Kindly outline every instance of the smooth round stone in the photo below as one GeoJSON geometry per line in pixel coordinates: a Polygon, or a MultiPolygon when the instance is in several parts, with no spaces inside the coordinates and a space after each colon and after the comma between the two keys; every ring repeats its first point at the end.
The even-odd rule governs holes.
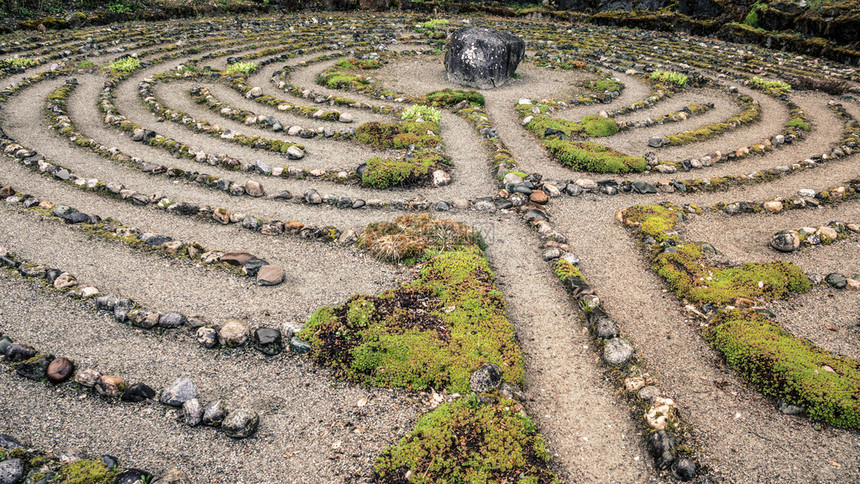
{"type": "Polygon", "coordinates": [[[46,373],[47,379],[53,383],[60,383],[69,379],[74,374],[74,365],[72,361],[64,357],[60,357],[53,360],[48,366],[46,373]]]}
{"type": "Polygon", "coordinates": [[[207,327],[201,327],[197,329],[196,336],[198,343],[207,348],[212,348],[218,345],[218,335],[217,331],[213,328],[207,327]]]}
{"type": "Polygon", "coordinates": [[[229,346],[241,346],[247,341],[249,334],[249,327],[244,323],[235,319],[229,319],[222,327],[219,333],[219,337],[222,343],[229,346]]]}
{"type": "Polygon", "coordinates": [[[845,289],[847,285],[847,279],[844,275],[837,273],[829,273],[825,278],[825,282],[835,289],[845,289]]]}
{"type": "Polygon", "coordinates": [[[156,394],[155,390],[143,383],[137,383],[127,388],[121,397],[121,401],[134,402],[140,402],[154,399],[156,394]]]}
{"type": "Polygon", "coordinates": [[[784,231],[774,234],[770,242],[770,246],[774,249],[778,251],[787,253],[796,250],[800,245],[800,238],[795,232],[789,231],[784,231]]]}
{"type": "Polygon", "coordinates": [[[2,337],[4,338],[0,338],[0,354],[4,355],[5,357],[5,352],[8,347],[13,344],[13,342],[10,338],[6,337],[2,337]]]}
{"type": "Polygon", "coordinates": [[[279,266],[270,264],[262,267],[258,270],[256,278],[258,286],[272,286],[277,285],[283,282],[285,277],[285,271],[279,266]]]}
{"type": "Polygon", "coordinates": [[[237,439],[247,438],[255,433],[259,424],[259,418],[258,413],[241,410],[237,410],[229,413],[222,423],[221,428],[225,435],[237,439]]]}
{"type": "Polygon", "coordinates": [[[168,312],[160,316],[158,323],[158,326],[165,328],[177,328],[183,325],[187,322],[187,318],[182,314],[178,312],[168,312]]]}

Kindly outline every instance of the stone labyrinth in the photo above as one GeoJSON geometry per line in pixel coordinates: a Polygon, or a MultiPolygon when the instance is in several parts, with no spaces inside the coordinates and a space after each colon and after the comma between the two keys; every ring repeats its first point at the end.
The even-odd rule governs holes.
{"type": "Polygon", "coordinates": [[[548,22],[382,15],[319,14],[261,18],[216,18],[15,35],[1,39],[0,168],[0,347],[4,355],[0,373],[0,476],[49,482],[271,482],[851,482],[860,474],[860,339],[858,329],[860,194],[858,71],[829,61],[672,34],[548,22]],[[512,80],[496,89],[474,90],[448,82],[443,63],[446,35],[466,25],[492,27],[526,40],[526,55],[512,80]]]}

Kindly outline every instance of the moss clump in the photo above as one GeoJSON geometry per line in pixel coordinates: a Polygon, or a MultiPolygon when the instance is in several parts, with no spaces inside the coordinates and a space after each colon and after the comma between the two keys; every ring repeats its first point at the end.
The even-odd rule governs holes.
{"type": "Polygon", "coordinates": [[[729,364],[767,395],[780,398],[791,404],[804,406],[810,418],[823,421],[836,427],[860,428],[860,362],[854,359],[837,357],[816,347],[810,342],[793,336],[771,321],[754,312],[733,311],[717,318],[709,328],[709,336],[714,347],[724,354],[729,364]]]}
{"type": "Polygon", "coordinates": [[[732,304],[738,298],[764,299],[769,300],[786,298],[790,292],[807,292],[811,287],[811,283],[799,268],[785,261],[777,261],[769,263],[747,263],[737,267],[721,268],[708,266],[704,260],[701,248],[693,243],[676,246],[675,251],[661,253],[654,259],[653,266],[658,274],[665,279],[677,296],[699,304],[709,303],[716,305],[732,304]]]}
{"type": "Polygon", "coordinates": [[[342,306],[320,308],[310,319],[299,336],[312,343],[311,358],[321,364],[332,367],[340,378],[376,386],[401,387],[418,390],[430,387],[461,393],[468,392],[470,374],[487,362],[501,366],[504,381],[520,385],[523,379],[522,355],[515,341],[512,327],[505,315],[505,302],[481,249],[473,248],[457,251],[446,251],[428,261],[415,282],[383,293],[377,297],[355,296],[342,306]]]}
{"type": "Polygon", "coordinates": [[[430,483],[451,482],[474,483],[499,482],[542,484],[561,482],[547,467],[549,455],[541,436],[536,432],[535,424],[511,400],[501,399],[492,405],[484,405],[475,397],[444,404],[419,419],[415,430],[380,455],[373,466],[381,482],[399,482],[430,483]],[[407,471],[412,476],[405,478],[407,471]]]}
{"type": "Polygon", "coordinates": [[[137,58],[131,57],[125,57],[121,59],[114,62],[109,65],[110,69],[119,72],[132,72],[140,67],[140,62],[137,58]]]}
{"type": "Polygon", "coordinates": [[[569,279],[574,278],[584,279],[583,275],[577,267],[563,259],[559,259],[554,265],[553,268],[554,272],[557,276],[563,282],[569,279]]]}
{"type": "Polygon", "coordinates": [[[804,131],[809,131],[810,129],[808,123],[800,119],[793,119],[786,123],[787,128],[788,127],[795,127],[800,129],[804,131]]]}
{"type": "Polygon", "coordinates": [[[355,139],[359,142],[379,148],[404,149],[412,145],[418,148],[431,148],[441,143],[441,139],[438,135],[429,133],[438,131],[438,125],[428,121],[423,122],[405,121],[396,124],[372,121],[361,125],[356,128],[355,139]]]}
{"type": "Polygon", "coordinates": [[[424,101],[431,106],[442,107],[451,107],[464,100],[473,105],[483,106],[485,103],[485,99],[483,95],[473,90],[456,90],[448,88],[440,91],[434,91],[424,96],[424,101]]]}
{"type": "Polygon", "coordinates": [[[588,81],[584,84],[584,87],[592,91],[600,93],[606,92],[621,91],[624,86],[620,82],[610,78],[601,78],[588,81]]]}
{"type": "Polygon", "coordinates": [[[440,252],[475,247],[484,248],[484,243],[479,233],[467,225],[449,220],[438,220],[427,214],[409,215],[399,217],[392,222],[371,223],[362,231],[359,245],[380,259],[394,262],[403,260],[417,262],[432,257],[440,252]]]}
{"type": "Polygon", "coordinates": [[[360,75],[350,74],[342,71],[332,70],[319,75],[316,80],[317,84],[324,86],[330,89],[349,89],[355,87],[361,87],[370,83],[360,75]]]}
{"type": "Polygon", "coordinates": [[[59,468],[57,472],[58,481],[67,484],[107,484],[112,483],[118,472],[117,470],[111,470],[100,460],[83,459],[67,464],[59,468]]]}
{"type": "Polygon", "coordinates": [[[682,87],[686,86],[688,81],[688,76],[684,74],[680,73],[666,71],[656,70],[650,75],[650,79],[660,82],[669,82],[682,87]]]}
{"type": "Polygon", "coordinates": [[[347,69],[371,70],[381,68],[383,63],[379,60],[373,59],[366,59],[348,58],[339,60],[335,65],[340,68],[347,69]]]}
{"type": "Polygon", "coordinates": [[[600,173],[617,173],[640,172],[646,170],[647,164],[644,158],[630,156],[605,146],[590,142],[576,142],[559,139],[548,139],[546,143],[547,148],[556,159],[564,165],[576,170],[600,173]]]}
{"type": "Polygon", "coordinates": [[[441,155],[431,156],[423,156],[417,155],[411,160],[385,159],[377,157],[367,160],[365,169],[362,175],[362,184],[375,188],[382,189],[398,186],[414,185],[429,177],[431,172],[442,159],[441,155]]]}
{"type": "Polygon", "coordinates": [[[225,75],[230,76],[241,75],[246,76],[250,74],[254,73],[258,70],[259,66],[255,63],[251,62],[235,62],[227,67],[225,71],[225,75]]]}

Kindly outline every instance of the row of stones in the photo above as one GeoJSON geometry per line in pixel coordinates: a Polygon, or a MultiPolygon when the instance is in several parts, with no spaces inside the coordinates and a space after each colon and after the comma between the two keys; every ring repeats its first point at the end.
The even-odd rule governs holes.
{"type": "Polygon", "coordinates": [[[145,232],[137,228],[123,225],[120,221],[112,218],[104,219],[96,215],[88,215],[68,206],[55,204],[47,200],[41,200],[29,194],[18,194],[11,186],[0,186],[0,199],[4,199],[7,204],[20,204],[23,208],[36,211],[54,220],[62,221],[73,226],[80,226],[87,233],[97,235],[107,240],[119,242],[131,247],[155,251],[163,255],[195,260],[211,266],[223,268],[255,279],[259,286],[273,286],[284,281],[285,271],[279,266],[271,264],[264,260],[253,256],[245,257],[246,253],[234,253],[208,249],[196,242],[186,242],[175,240],[168,236],[145,232]]]}
{"type": "Polygon", "coordinates": [[[255,412],[241,409],[228,412],[224,404],[219,400],[213,402],[203,411],[197,396],[197,392],[191,380],[187,378],[179,378],[161,392],[157,399],[156,391],[144,383],[126,384],[125,380],[118,376],[102,374],[92,368],[78,369],[71,359],[40,352],[31,346],[15,342],[6,335],[0,338],[0,347],[6,363],[14,364],[15,373],[24,378],[37,381],[46,380],[52,384],[58,385],[71,380],[85,388],[92,388],[101,396],[111,401],[118,398],[124,402],[136,403],[157,401],[167,406],[184,408],[186,413],[186,421],[191,427],[202,423],[206,425],[220,428],[227,436],[238,439],[247,438],[255,433],[261,417],[255,412]]]}
{"type": "MultiPolygon", "coordinates": [[[[807,226],[792,230],[785,230],[775,233],[771,238],[768,246],[780,252],[792,252],[801,247],[805,247],[825,245],[829,245],[834,242],[845,239],[856,233],[860,233],[860,225],[853,223],[845,223],[838,221],[832,221],[827,224],[817,228],[807,226]]],[[[766,207],[775,202],[764,202],[766,207]]]]}
{"type": "MultiPolygon", "coordinates": [[[[576,197],[583,192],[598,193],[608,195],[616,195],[620,193],[637,193],[642,194],[662,192],[669,193],[679,191],[684,193],[688,192],[724,190],[731,186],[740,186],[755,183],[767,182],[788,175],[817,167],[829,161],[844,158],[854,153],[860,141],[860,125],[841,105],[831,101],[828,106],[842,117],[845,123],[844,140],[837,142],[829,153],[811,157],[788,165],[780,165],[770,169],[748,174],[730,175],[708,179],[697,179],[677,180],[661,179],[655,184],[643,181],[632,181],[625,180],[619,183],[613,180],[596,181],[586,178],[578,179],[567,184],[562,191],[576,197]]],[[[720,156],[719,160],[737,158],[731,154],[725,157],[717,152],[714,156],[720,156]]],[[[709,156],[701,159],[709,165],[715,161],[709,156]]]]}
{"type": "Polygon", "coordinates": [[[31,448],[8,434],[0,434],[0,484],[49,484],[70,475],[87,479],[103,478],[102,472],[88,473],[84,469],[92,466],[116,473],[111,482],[115,484],[134,484],[147,481],[152,484],[191,484],[191,481],[184,472],[175,467],[169,468],[155,474],[139,469],[131,468],[123,469],[117,457],[107,454],[93,458],[89,458],[79,450],[62,453],[58,455],[31,448]]]}
{"type": "MultiPolygon", "coordinates": [[[[74,275],[57,269],[52,269],[40,264],[29,262],[10,252],[6,248],[0,247],[0,265],[33,282],[46,281],[50,287],[69,297],[92,303],[93,309],[107,312],[119,323],[127,323],[135,327],[151,330],[171,330],[185,328],[193,332],[199,344],[205,348],[214,349],[225,347],[235,348],[250,344],[264,355],[273,356],[285,351],[285,341],[292,352],[302,354],[310,349],[308,344],[295,336],[303,326],[293,322],[285,322],[280,329],[262,327],[252,330],[245,322],[230,318],[222,325],[208,322],[205,316],[188,317],[179,311],[161,312],[144,308],[130,299],[101,294],[97,287],[78,281],[74,275]]],[[[252,265],[259,260],[249,253],[229,253],[222,256],[223,261],[235,266],[252,265]]]]}

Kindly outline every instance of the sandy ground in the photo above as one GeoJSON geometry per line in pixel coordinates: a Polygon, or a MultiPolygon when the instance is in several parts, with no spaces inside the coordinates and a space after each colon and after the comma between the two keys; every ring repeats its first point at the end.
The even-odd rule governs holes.
{"type": "MultiPolygon", "coordinates": [[[[122,326],[64,297],[45,293],[20,279],[3,276],[0,287],[0,331],[99,370],[162,388],[180,375],[191,376],[205,400],[217,398],[261,412],[264,421],[256,438],[236,442],[208,429],[187,429],[162,407],[110,404],[66,386],[55,389],[0,371],[0,428],[38,446],[59,450],[78,446],[93,454],[112,452],[128,464],[153,470],[178,465],[200,482],[340,482],[365,473],[382,448],[413,428],[423,396],[340,384],[301,357],[264,358],[253,351],[205,351],[185,332],[145,332],[122,326]],[[369,397],[366,408],[354,403],[369,397]]],[[[699,335],[698,322],[688,320],[613,214],[630,205],[664,200],[708,206],[719,201],[762,200],[792,195],[802,188],[822,189],[860,175],[857,155],[767,183],[709,194],[560,198],[549,205],[555,227],[567,236],[584,272],[611,314],[691,424],[700,462],[712,470],[715,480],[729,482],[850,482],[857,478],[858,432],[818,427],[804,418],[783,416],[770,400],[745,383],[699,335]]],[[[6,157],[0,159],[0,184],[154,232],[224,250],[247,250],[287,268],[288,282],[274,288],[259,288],[245,279],[186,263],[175,262],[97,239],[19,209],[0,205],[0,243],[28,258],[68,270],[103,290],[131,297],[159,309],[241,318],[271,327],[284,320],[302,320],[321,304],[337,304],[356,292],[376,293],[410,278],[410,272],[373,260],[356,250],[284,237],[273,238],[100,197],[32,173],[6,157]]],[[[662,479],[652,468],[638,430],[639,422],[603,376],[578,310],[541,259],[537,237],[514,217],[473,213],[450,214],[481,229],[526,361],[526,406],[544,435],[564,482],[650,482],[662,479]]],[[[1,125],[12,137],[80,173],[122,183],[136,190],[261,216],[358,230],[368,222],[394,218],[393,211],[347,211],[226,195],[197,186],[145,175],[78,149],[48,128],[40,109],[17,109],[21,106],[40,106],[61,81],[50,81],[25,90],[0,109],[1,125]]],[[[860,272],[857,238],[787,256],[773,253],[765,244],[774,231],[838,219],[860,221],[856,202],[827,210],[731,217],[715,214],[696,218],[687,225],[689,237],[710,241],[732,261],[787,259],[810,272],[860,272]]],[[[570,97],[585,74],[542,70],[525,63],[514,83],[485,93],[491,120],[523,169],[563,180],[580,176],[549,159],[537,141],[521,127],[512,107],[519,98],[570,97]]],[[[442,189],[384,193],[317,182],[259,179],[270,193],[283,188],[299,194],[308,187],[365,198],[471,197],[495,192],[479,138],[461,118],[445,115],[442,134],[456,167],[454,184],[442,189]]],[[[842,355],[858,357],[856,297],[818,287],[810,293],[771,306],[788,329],[842,355]]],[[[826,107],[827,96],[794,96],[816,125],[804,142],[761,157],[690,173],[709,177],[785,164],[825,151],[841,136],[842,124],[826,107]]],[[[263,159],[277,165],[278,156],[223,142],[153,118],[137,97],[137,83],[145,77],[185,62],[177,59],[137,73],[116,89],[118,109],[137,123],[171,137],[245,160],[263,159]]],[[[87,135],[145,159],[194,170],[200,166],[138,144],[103,124],[94,102],[102,81],[96,76],[78,76],[82,84],[68,104],[73,119],[87,135]]],[[[735,148],[780,132],[788,116],[782,104],[754,93],[765,111],[760,122],[709,142],[664,150],[667,156],[684,156],[725,146],[735,148]]],[[[450,86],[438,60],[428,74],[429,58],[406,57],[373,74],[387,87],[415,95],[450,86]]],[[[328,167],[358,156],[345,142],[309,143],[308,166],[328,167]]],[[[633,130],[624,144],[663,130],[678,131],[732,115],[733,106],[715,96],[718,107],[708,114],[653,129],[633,130]]],[[[158,88],[168,104],[227,127],[230,123],[192,103],[182,82],[158,88]]],[[[576,118],[646,98],[650,87],[620,74],[627,87],[614,104],[566,110],[559,114],[576,118]]],[[[672,98],[629,118],[658,115],[713,95],[707,91],[672,98]]],[[[324,92],[313,79],[331,63],[320,63],[293,73],[292,82],[324,92]]],[[[262,114],[269,111],[213,84],[218,98],[262,114]]],[[[278,94],[269,81],[272,65],[250,79],[269,93],[278,94]]],[[[857,103],[845,107],[860,118],[857,103]]],[[[350,92],[349,98],[377,102],[350,92]]]]}

